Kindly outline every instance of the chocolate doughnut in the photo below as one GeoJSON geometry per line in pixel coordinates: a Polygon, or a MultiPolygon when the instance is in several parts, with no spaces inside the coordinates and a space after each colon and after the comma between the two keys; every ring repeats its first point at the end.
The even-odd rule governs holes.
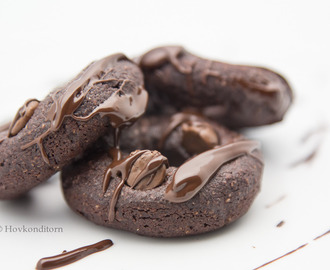
{"type": "Polygon", "coordinates": [[[198,234],[215,230],[236,220],[248,210],[259,190],[263,166],[259,143],[246,139],[241,135],[215,123],[199,115],[188,113],[180,113],[169,118],[165,116],[145,116],[120,135],[120,150],[113,146],[113,136],[105,137],[86,152],[84,156],[62,170],[62,183],[63,193],[68,204],[75,212],[97,224],[148,236],[159,237],[174,237],[198,234]],[[184,157],[188,159],[180,167],[168,166],[180,162],[184,157]],[[187,144],[193,138],[196,145],[187,144]],[[166,153],[171,153],[170,157],[167,161],[166,153]],[[152,151],[142,149],[157,149],[152,151]],[[166,156],[162,156],[157,150],[166,156]],[[176,158],[176,152],[180,157],[176,158]],[[129,154],[133,150],[137,150],[129,154]]]}
{"type": "Polygon", "coordinates": [[[109,129],[119,130],[126,126],[130,125],[144,113],[147,105],[148,95],[143,86],[143,76],[139,68],[122,54],[115,54],[94,62],[89,65],[72,80],[63,87],[54,90],[41,102],[35,99],[28,100],[19,110],[12,123],[1,128],[0,133],[0,199],[11,199],[19,196],[45,180],[66,165],[70,163],[72,159],[82,154],[87,147],[92,144],[109,129]]]}
{"type": "Polygon", "coordinates": [[[137,60],[144,74],[146,88],[150,94],[149,111],[153,114],[161,111],[162,115],[167,112],[171,113],[181,111],[187,107],[192,107],[212,119],[229,127],[236,128],[258,126],[278,122],[282,119],[293,99],[292,91],[286,80],[280,75],[268,69],[258,67],[235,65],[203,59],[188,52],[183,48],[178,46],[170,46],[156,48],[146,53],[137,60]]]}

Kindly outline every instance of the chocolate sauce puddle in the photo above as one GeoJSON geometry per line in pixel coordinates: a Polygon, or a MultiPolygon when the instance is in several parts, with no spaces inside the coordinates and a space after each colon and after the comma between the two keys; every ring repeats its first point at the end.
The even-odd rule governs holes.
{"type": "Polygon", "coordinates": [[[49,159],[43,145],[43,139],[53,132],[57,131],[61,126],[66,117],[70,117],[78,121],[88,121],[96,115],[105,116],[109,117],[111,125],[115,128],[131,124],[145,112],[148,96],[147,92],[140,86],[137,91],[130,93],[124,93],[122,90],[126,83],[135,83],[129,80],[107,79],[102,78],[111,70],[118,61],[128,59],[122,54],[115,54],[107,57],[93,63],[83,70],[79,77],[71,82],[66,87],[66,92],[57,98],[57,94],[63,89],[60,89],[52,94],[53,103],[45,120],[50,122],[50,127],[42,134],[30,142],[22,146],[23,150],[35,144],[37,144],[41,152],[42,157],[47,164],[50,164],[49,159]],[[103,83],[112,81],[120,84],[120,87],[105,101],[92,111],[89,115],[82,117],[75,116],[74,114],[84,100],[86,96],[95,84],[103,83]]]}
{"type": "Polygon", "coordinates": [[[188,200],[195,196],[198,192],[220,168],[224,164],[234,159],[247,154],[255,158],[262,163],[262,160],[257,156],[253,154],[253,151],[260,148],[260,142],[247,140],[245,141],[238,141],[227,145],[216,147],[215,148],[204,152],[192,158],[179,167],[175,173],[171,182],[168,186],[165,193],[165,199],[171,202],[180,203],[188,200]]]}
{"type": "Polygon", "coordinates": [[[114,244],[111,240],[107,239],[94,244],[82,247],[68,252],[66,251],[58,255],[43,258],[39,260],[36,266],[36,270],[45,270],[58,268],[72,263],[82,259],[85,257],[97,252],[102,251],[109,248],[114,244]]]}

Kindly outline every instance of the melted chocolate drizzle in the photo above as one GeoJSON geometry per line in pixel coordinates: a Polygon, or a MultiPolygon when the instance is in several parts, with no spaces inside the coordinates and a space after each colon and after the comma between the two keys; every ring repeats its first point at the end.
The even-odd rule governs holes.
{"type": "MultiPolygon", "coordinates": [[[[117,203],[119,195],[130,174],[133,165],[137,160],[140,157],[149,150],[138,150],[132,153],[124,159],[121,158],[121,154],[119,148],[110,148],[110,154],[113,160],[106,170],[103,181],[103,194],[107,191],[112,176],[117,176],[121,177],[121,181],[119,183],[116,187],[110,202],[109,213],[108,217],[110,222],[115,219],[115,207],[117,203]]],[[[168,167],[167,159],[160,154],[152,159],[152,160],[145,164],[139,173],[135,178],[131,187],[132,189],[139,184],[144,178],[149,176],[149,180],[147,185],[152,181],[155,175],[159,168],[165,164],[168,167]]]]}
{"type": "Polygon", "coordinates": [[[206,119],[196,114],[184,112],[180,112],[182,113],[177,113],[172,116],[171,119],[171,120],[168,126],[160,140],[158,145],[159,149],[162,149],[164,146],[166,141],[173,131],[178,127],[184,123],[189,122],[204,122],[207,120],[206,119]]]}
{"type": "Polygon", "coordinates": [[[179,57],[184,51],[183,47],[177,46],[168,46],[166,47],[162,47],[156,48],[152,50],[144,55],[142,57],[140,61],[140,66],[143,68],[148,69],[152,69],[157,68],[167,63],[171,63],[177,70],[178,71],[183,74],[188,74],[192,73],[192,66],[190,65],[185,66],[180,62],[179,57]]]}
{"type": "Polygon", "coordinates": [[[193,58],[193,60],[187,61],[181,61],[180,57],[186,52],[183,47],[177,46],[168,46],[166,47],[161,47],[154,49],[142,56],[139,63],[142,69],[152,69],[157,68],[167,63],[169,63],[179,72],[186,75],[186,83],[189,94],[192,96],[194,95],[194,83],[192,74],[195,65],[197,61],[197,58],[193,58]]]}
{"type": "Polygon", "coordinates": [[[111,125],[115,128],[131,124],[143,114],[145,110],[148,98],[147,92],[140,86],[136,92],[128,94],[122,91],[123,87],[128,83],[134,83],[129,80],[109,79],[103,79],[103,76],[112,69],[117,62],[128,59],[122,54],[115,54],[92,63],[86,68],[82,72],[79,76],[67,85],[65,93],[59,96],[57,95],[61,89],[51,94],[51,96],[54,101],[45,120],[50,122],[50,126],[46,131],[36,138],[22,147],[23,150],[37,143],[45,163],[50,164],[49,159],[42,143],[44,138],[53,132],[57,131],[61,126],[66,117],[70,117],[78,121],[88,121],[96,115],[105,116],[109,117],[111,125]],[[121,83],[120,88],[114,93],[104,102],[97,107],[88,115],[83,117],[79,117],[74,114],[84,100],[86,96],[95,84],[103,83],[112,81],[121,83]]]}
{"type": "Polygon", "coordinates": [[[66,251],[58,255],[43,258],[39,260],[36,266],[36,270],[44,270],[53,269],[67,265],[77,261],[87,256],[97,252],[102,251],[109,248],[114,244],[111,240],[107,239],[99,242],[92,245],[85,246],[68,252],[66,251]]]}
{"type": "Polygon", "coordinates": [[[118,157],[121,157],[121,154],[118,154],[119,149],[115,150],[113,148],[110,152],[110,155],[116,154],[112,156],[113,160],[106,170],[103,181],[103,193],[105,193],[108,189],[111,177],[115,175],[121,177],[121,181],[116,187],[113,195],[111,199],[109,210],[109,221],[113,221],[115,217],[115,207],[121,190],[125,183],[127,179],[133,164],[139,157],[148,150],[138,151],[133,153],[124,159],[118,159],[118,157]]]}
{"type": "Polygon", "coordinates": [[[0,144],[7,138],[9,138],[16,135],[19,130],[25,126],[28,121],[32,116],[34,112],[34,110],[30,110],[28,109],[28,105],[32,102],[38,102],[39,104],[39,100],[35,99],[28,99],[23,105],[17,112],[13,120],[12,121],[5,124],[0,127],[0,144]],[[17,127],[17,123],[21,118],[25,118],[23,122],[22,120],[17,127]],[[13,130],[15,130],[15,134],[13,134],[13,130]]]}
{"type": "Polygon", "coordinates": [[[227,145],[216,147],[215,148],[204,152],[192,158],[179,167],[175,173],[171,182],[168,186],[165,193],[165,199],[171,202],[180,203],[188,200],[195,196],[198,192],[218,170],[223,164],[246,154],[251,155],[262,163],[262,160],[257,156],[253,154],[253,151],[260,148],[260,143],[255,141],[245,140],[247,141],[238,141],[227,145]]]}
{"type": "Polygon", "coordinates": [[[17,134],[17,129],[19,129],[19,130],[25,126],[28,121],[32,116],[34,112],[34,109],[33,111],[29,111],[28,106],[31,102],[35,102],[39,103],[40,101],[36,99],[28,99],[18,111],[15,116],[9,127],[8,132],[8,137],[11,137],[15,135],[13,134],[17,134]],[[24,121],[25,119],[24,123],[20,123],[20,127],[16,127],[17,123],[21,118],[25,118],[24,121]]]}

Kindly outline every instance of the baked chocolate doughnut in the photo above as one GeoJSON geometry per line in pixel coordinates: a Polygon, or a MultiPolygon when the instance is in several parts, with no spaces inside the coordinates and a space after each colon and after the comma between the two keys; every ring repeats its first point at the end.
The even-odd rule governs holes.
{"type": "Polygon", "coordinates": [[[185,107],[192,107],[200,111],[208,117],[220,123],[233,128],[249,127],[270,124],[281,120],[291,103],[293,98],[292,91],[286,80],[278,74],[268,69],[258,67],[235,65],[203,59],[188,52],[184,48],[177,46],[170,46],[156,48],[146,53],[137,60],[144,74],[146,88],[150,95],[149,110],[151,114],[161,113],[182,111],[185,107]]]}
{"type": "MultiPolygon", "coordinates": [[[[84,156],[62,170],[62,188],[67,203],[74,211],[97,224],[148,236],[161,237],[174,237],[198,234],[215,230],[236,220],[248,210],[259,190],[263,166],[259,143],[245,139],[243,136],[216,124],[198,115],[187,113],[175,114],[171,119],[164,117],[144,117],[120,135],[121,153],[118,148],[111,147],[109,153],[104,152],[113,143],[111,138],[100,141],[86,152],[84,156]],[[167,159],[157,151],[137,150],[128,155],[131,150],[139,149],[159,149],[162,153],[171,152],[174,158],[176,150],[179,155],[189,155],[188,160],[179,167],[168,167],[167,159]],[[186,144],[193,138],[196,145],[186,144]]],[[[184,157],[180,158],[174,162],[180,161],[184,157]]]]}
{"type": "Polygon", "coordinates": [[[58,171],[72,160],[84,152],[87,147],[93,143],[109,129],[117,130],[131,124],[145,112],[148,96],[143,87],[143,76],[136,64],[129,60],[122,54],[115,54],[92,63],[65,86],[53,91],[41,102],[34,99],[28,100],[18,112],[11,124],[3,127],[0,131],[0,199],[12,199],[26,192],[58,171]]]}

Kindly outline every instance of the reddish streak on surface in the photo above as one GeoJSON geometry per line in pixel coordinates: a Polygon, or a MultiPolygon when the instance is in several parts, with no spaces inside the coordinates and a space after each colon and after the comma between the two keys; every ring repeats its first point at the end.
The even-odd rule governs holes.
{"type": "MultiPolygon", "coordinates": [[[[293,253],[301,249],[309,244],[310,243],[306,243],[293,250],[285,254],[270,261],[266,263],[265,263],[258,267],[253,269],[253,270],[257,270],[262,268],[263,267],[269,265],[269,264],[274,262],[293,253]]],[[[326,235],[330,234],[330,230],[328,230],[328,231],[314,238],[313,241],[320,239],[322,237],[326,236],[326,235]]]]}
{"type": "Polygon", "coordinates": [[[324,236],[328,234],[330,234],[330,230],[328,230],[328,231],[320,235],[313,239],[313,240],[317,240],[324,236]]]}
{"type": "Polygon", "coordinates": [[[280,197],[275,201],[274,202],[267,205],[266,204],[266,208],[269,208],[275,205],[280,202],[284,199],[285,199],[286,195],[283,195],[280,197]]]}
{"type": "Polygon", "coordinates": [[[279,257],[277,257],[277,258],[270,261],[256,268],[253,269],[255,270],[260,269],[265,266],[269,265],[269,264],[274,262],[278,260],[295,252],[299,250],[308,245],[308,243],[306,243],[293,250],[279,257]]]}

